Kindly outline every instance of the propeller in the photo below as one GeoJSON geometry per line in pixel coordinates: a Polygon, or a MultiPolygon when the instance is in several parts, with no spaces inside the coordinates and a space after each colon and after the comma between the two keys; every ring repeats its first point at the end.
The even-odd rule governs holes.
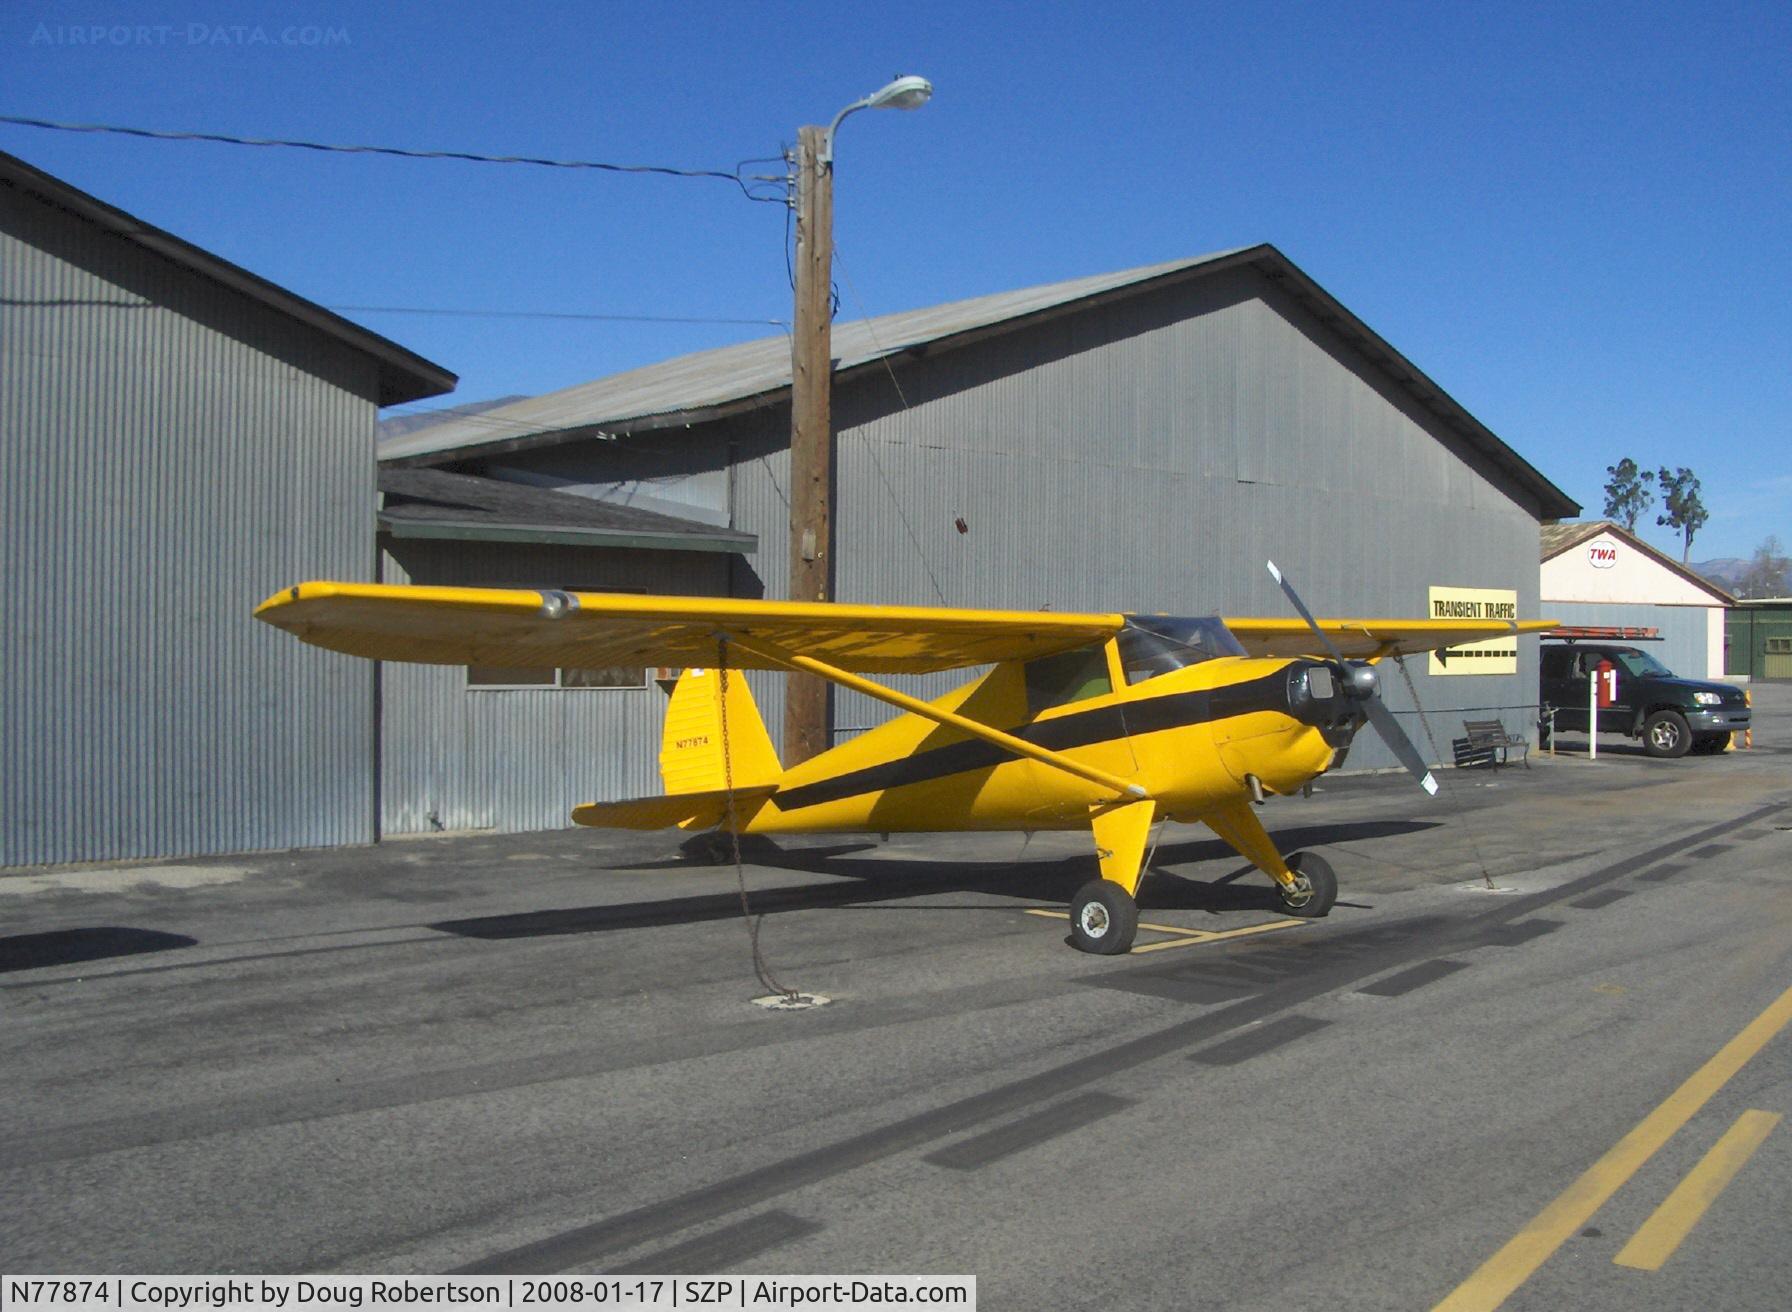
{"type": "Polygon", "coordinates": [[[1269,571],[1290,603],[1312,631],[1330,658],[1339,677],[1340,688],[1362,708],[1369,722],[1403,766],[1430,795],[1438,794],[1438,784],[1423,758],[1379,696],[1379,681],[1373,667],[1367,663],[1349,661],[1321,628],[1310,611],[1274,562],[1269,561],[1269,571]]]}

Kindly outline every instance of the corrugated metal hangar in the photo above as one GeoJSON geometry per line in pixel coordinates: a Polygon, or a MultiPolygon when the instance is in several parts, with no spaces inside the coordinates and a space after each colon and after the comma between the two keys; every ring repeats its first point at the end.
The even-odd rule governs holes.
{"type": "MultiPolygon", "coordinates": [[[[1261,246],[836,326],[835,593],[841,600],[903,604],[1284,615],[1264,562],[1276,558],[1320,614],[1427,615],[1491,602],[1538,614],[1538,523],[1579,512],[1573,502],[1272,246],[1261,246]]],[[[385,581],[611,587],[782,596],[786,578],[790,352],[782,337],[701,353],[408,433],[380,446],[387,477],[436,469],[479,482],[526,485],[686,520],[692,551],[542,542],[421,543],[386,532],[385,581]],[[757,539],[757,551],[712,537],[723,524],[757,539]]],[[[519,671],[522,685],[444,669],[387,667],[383,814],[388,832],[558,824],[575,803],[655,792],[659,699],[642,672],[519,671]]],[[[1535,717],[1535,645],[1506,643],[1483,659],[1413,664],[1421,699],[1447,740],[1451,716],[1505,717],[1515,728],[1535,717]]],[[[847,735],[888,717],[881,705],[844,693],[835,699],[834,734],[847,735]]],[[[755,676],[755,692],[774,732],[783,719],[780,679],[755,676]]],[[[1399,677],[1387,679],[1389,702],[1423,746],[1424,735],[1399,677]]],[[[1352,768],[1392,765],[1383,747],[1359,739],[1352,768]]],[[[906,690],[930,696],[959,680],[951,674],[913,681],[906,690]]]]}
{"type": "MultiPolygon", "coordinates": [[[[388,833],[564,826],[572,804],[657,791],[656,751],[664,699],[651,669],[513,670],[371,665],[297,644],[248,618],[264,595],[306,577],[781,596],[786,567],[790,355],[785,337],[711,351],[428,427],[371,450],[376,407],[446,392],[455,379],[440,367],[9,157],[0,157],[0,451],[11,603],[2,611],[9,678],[0,699],[0,866],[366,842],[388,833]]],[[[1575,504],[1273,247],[1256,247],[837,326],[836,596],[890,603],[1283,615],[1263,562],[1275,557],[1321,615],[1448,614],[1490,602],[1538,613],[1538,523],[1577,513],[1575,504]]],[[[1535,645],[1412,670],[1433,721],[1472,711],[1522,722],[1537,698],[1535,645]]],[[[842,695],[834,730],[844,735],[886,717],[879,705],[842,695]]],[[[770,676],[755,687],[770,725],[781,724],[782,690],[770,676]]],[[[1388,678],[1388,701],[1425,745],[1400,679],[1388,678]]],[[[1363,739],[1351,767],[1392,764],[1363,739]]]]}
{"type": "Polygon", "coordinates": [[[377,837],[373,745],[374,677],[369,667],[325,659],[246,618],[256,600],[302,576],[370,576],[376,408],[450,391],[456,379],[438,366],[18,160],[0,153],[0,509],[9,597],[0,612],[0,866],[367,842],[377,837]]]}

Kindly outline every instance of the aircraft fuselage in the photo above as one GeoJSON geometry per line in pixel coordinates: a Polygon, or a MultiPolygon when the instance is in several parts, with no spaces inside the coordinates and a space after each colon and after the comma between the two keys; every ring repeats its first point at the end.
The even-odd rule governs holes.
{"type": "MultiPolygon", "coordinates": [[[[1158,814],[1189,821],[1241,794],[1248,774],[1256,774],[1266,792],[1292,793],[1328,766],[1334,752],[1320,731],[1289,714],[1289,660],[1222,657],[1041,710],[1030,705],[1024,664],[1006,663],[931,703],[997,728],[1141,787],[1158,802],[1158,814]]],[[[1087,828],[1091,807],[1115,801],[1114,791],[1041,762],[1022,759],[962,730],[911,715],[902,715],[787,771],[777,792],[743,828],[765,834],[825,831],[1035,830],[1087,828]]]]}

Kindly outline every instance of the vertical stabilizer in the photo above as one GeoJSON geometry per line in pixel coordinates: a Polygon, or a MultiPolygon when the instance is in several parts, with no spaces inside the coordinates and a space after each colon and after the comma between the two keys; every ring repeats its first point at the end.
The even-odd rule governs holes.
{"type": "Polygon", "coordinates": [[[665,791],[669,795],[775,784],[784,773],[742,671],[687,668],[679,678],[667,707],[660,759],[665,791]]]}

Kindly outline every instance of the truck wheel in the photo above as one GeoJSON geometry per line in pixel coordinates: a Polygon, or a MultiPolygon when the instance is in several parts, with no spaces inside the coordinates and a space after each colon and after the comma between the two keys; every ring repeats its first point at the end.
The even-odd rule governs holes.
{"type": "Polygon", "coordinates": [[[1691,747],[1691,734],[1686,719],[1677,711],[1664,709],[1651,713],[1646,720],[1643,737],[1647,752],[1652,756],[1663,758],[1677,758],[1685,755],[1691,747]]]}

